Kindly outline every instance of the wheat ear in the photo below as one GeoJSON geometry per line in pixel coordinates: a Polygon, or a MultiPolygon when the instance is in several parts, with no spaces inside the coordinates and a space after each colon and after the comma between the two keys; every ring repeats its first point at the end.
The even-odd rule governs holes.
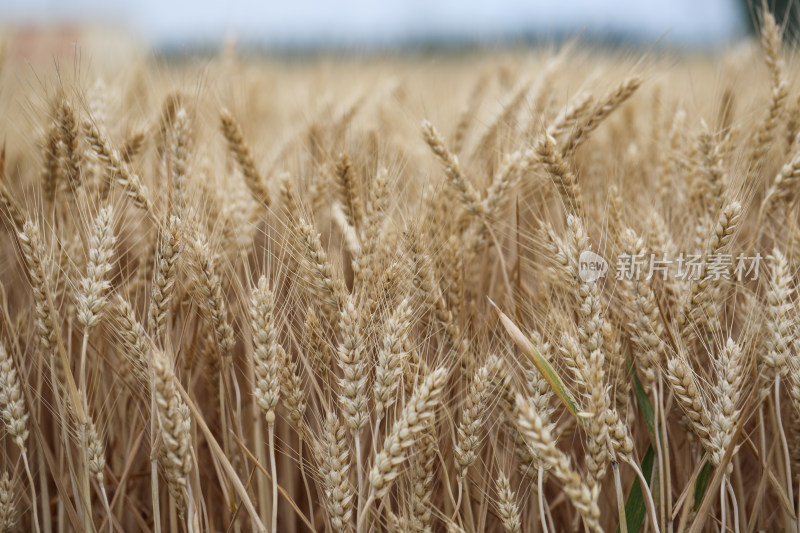
{"type": "MultiPolygon", "coordinates": [[[[32,507],[35,530],[39,531],[36,491],[29,464],[26,442],[28,435],[28,422],[30,414],[25,403],[20,381],[11,356],[6,350],[4,344],[0,341],[0,415],[4,420],[7,433],[11,436],[15,444],[19,447],[30,486],[32,507]]],[[[4,505],[0,502],[0,510],[4,505]]],[[[0,517],[0,526],[3,521],[0,517]]],[[[0,493],[4,488],[0,487],[0,493]]],[[[1,492],[0,500],[3,499],[1,492]]]]}
{"type": "Polygon", "coordinates": [[[487,407],[490,381],[489,376],[489,365],[480,368],[475,374],[468,390],[462,419],[456,430],[457,440],[454,452],[460,480],[466,476],[467,469],[477,461],[477,453],[480,443],[480,435],[487,407]]]}
{"type": "Polygon", "coordinates": [[[72,107],[68,100],[62,99],[59,104],[57,111],[58,134],[60,139],[61,146],[61,150],[59,166],[59,172],[64,175],[60,177],[60,181],[65,181],[73,191],[79,187],[81,183],[80,178],[80,172],[78,144],[79,137],[77,125],[72,107]]]}
{"type": "Polygon", "coordinates": [[[363,228],[365,216],[363,203],[358,188],[357,180],[351,163],[350,156],[346,153],[340,153],[336,162],[335,175],[339,184],[339,192],[341,205],[348,224],[358,232],[363,228]]]}
{"type": "MultiPolygon", "coordinates": [[[[112,211],[110,206],[101,209],[94,221],[89,246],[89,260],[87,264],[87,273],[81,282],[81,291],[78,297],[78,321],[83,327],[83,336],[81,348],[79,375],[79,389],[82,394],[84,411],[89,415],[86,369],[88,343],[91,329],[95,327],[105,307],[110,283],[105,277],[112,267],[113,250],[115,241],[112,228],[112,211]]],[[[93,475],[101,486],[105,504],[108,511],[107,499],[102,480],[102,474],[105,462],[104,446],[100,440],[93,422],[89,416],[87,424],[81,424],[80,430],[84,459],[84,491],[89,494],[88,475],[93,475]]]]}
{"type": "MultiPolygon", "coordinates": [[[[393,481],[400,475],[400,466],[405,460],[406,451],[414,442],[414,436],[424,430],[433,421],[447,377],[447,372],[445,368],[438,368],[421,382],[409,400],[385,441],[382,450],[378,453],[369,474],[369,478],[371,489],[370,499],[381,498],[387,494],[393,481]]],[[[365,504],[364,513],[368,510],[365,504]]]]}
{"type": "Polygon", "coordinates": [[[800,180],[800,152],[797,152],[790,161],[783,166],[776,176],[768,189],[759,209],[758,222],[760,223],[765,216],[771,216],[773,207],[777,204],[784,204],[790,200],[800,180]]]}
{"type": "Polygon", "coordinates": [[[512,490],[508,478],[501,472],[498,476],[496,482],[499,501],[498,504],[498,514],[502,522],[503,527],[506,533],[521,533],[522,524],[519,506],[516,501],[516,496],[512,490]]]}
{"type": "Polygon", "coordinates": [[[305,394],[303,386],[303,381],[299,369],[299,361],[293,361],[284,350],[281,355],[283,356],[280,366],[280,384],[281,390],[285,392],[281,397],[284,406],[287,412],[289,421],[297,433],[302,436],[304,431],[303,420],[307,405],[305,399],[305,394]]]}
{"type": "Polygon", "coordinates": [[[407,237],[408,255],[412,270],[412,283],[419,293],[425,307],[426,312],[431,312],[444,329],[445,337],[448,346],[456,350],[461,368],[469,377],[474,370],[474,361],[468,349],[454,316],[445,299],[440,285],[434,276],[434,270],[430,256],[423,249],[420,235],[413,231],[409,231],[407,237]]]}
{"type": "Polygon", "coordinates": [[[5,422],[6,430],[14,442],[20,449],[22,453],[26,453],[26,442],[28,435],[27,423],[29,418],[29,414],[22,393],[20,380],[12,359],[2,343],[0,343],[0,414],[5,422]]]}
{"type": "Polygon", "coordinates": [[[251,314],[254,348],[254,367],[256,376],[255,391],[257,402],[265,414],[268,426],[268,432],[271,475],[273,484],[272,489],[272,531],[276,532],[277,512],[277,482],[274,446],[274,439],[275,411],[281,391],[281,383],[279,377],[279,371],[284,364],[285,354],[284,350],[277,340],[277,333],[274,318],[274,306],[272,293],[269,288],[269,284],[265,276],[261,276],[257,285],[253,290],[251,300],[251,314]]]}
{"type": "MultiPolygon", "coordinates": [[[[794,501],[791,468],[791,454],[783,426],[781,410],[781,380],[790,372],[793,365],[792,351],[790,347],[797,322],[795,318],[793,299],[794,289],[788,262],[777,246],[768,258],[770,276],[766,300],[766,333],[761,356],[765,381],[773,380],[774,386],[774,413],[784,454],[786,473],[786,487],[790,500],[794,501]]],[[[722,355],[727,357],[728,361],[720,361],[720,371],[725,372],[723,364],[732,360],[739,363],[733,377],[738,378],[735,393],[741,397],[743,384],[740,375],[744,373],[743,365],[740,361],[742,357],[733,357],[727,349],[722,355]]],[[[762,386],[761,390],[767,389],[767,386],[762,386]]]]}
{"type": "Polygon", "coordinates": [[[706,399],[702,396],[697,376],[686,360],[685,354],[679,354],[667,361],[666,376],[671,385],[676,399],[683,412],[691,423],[691,427],[696,436],[708,447],[709,429],[711,421],[710,414],[706,399]]]}
{"type": "Polygon", "coordinates": [[[550,472],[562,483],[564,492],[580,514],[587,528],[592,531],[602,531],[600,524],[600,510],[598,506],[599,485],[589,488],[572,466],[569,457],[556,447],[554,438],[539,415],[522,396],[518,395],[516,401],[519,417],[517,422],[520,431],[536,455],[550,468],[550,472]]]}
{"type": "Polygon", "coordinates": [[[130,164],[142,150],[147,138],[147,132],[143,129],[139,129],[130,133],[125,140],[121,152],[121,158],[125,163],[130,164]]]}
{"type": "Polygon", "coordinates": [[[107,302],[107,293],[111,285],[106,276],[112,267],[112,261],[116,239],[112,229],[113,215],[112,208],[108,206],[101,209],[92,224],[92,232],[89,243],[89,259],[86,269],[86,275],[81,281],[81,289],[77,300],[78,311],[77,315],[78,321],[84,328],[84,337],[81,352],[79,382],[80,389],[85,395],[86,391],[86,352],[90,330],[95,327],[99,320],[107,302]]]}
{"type": "Polygon", "coordinates": [[[410,476],[412,480],[411,495],[411,516],[410,523],[415,531],[424,531],[429,528],[432,516],[432,503],[435,478],[435,461],[437,457],[437,445],[434,428],[430,423],[422,432],[417,435],[414,446],[415,452],[411,461],[410,476]]]}
{"type": "Polygon", "coordinates": [[[792,278],[788,262],[779,249],[775,248],[768,258],[770,276],[766,300],[766,336],[762,353],[762,362],[765,367],[764,374],[769,381],[779,375],[784,378],[789,372],[790,345],[792,332],[796,325],[792,298],[794,291],[792,284],[792,278]]]}
{"type": "Polygon", "coordinates": [[[150,360],[150,340],[144,327],[138,320],[130,303],[121,296],[117,296],[113,306],[113,318],[116,333],[122,346],[122,354],[139,385],[143,385],[149,388],[150,382],[149,376],[150,360]]]}
{"type": "MultiPolygon", "coordinates": [[[[60,367],[66,386],[67,400],[66,405],[75,418],[82,432],[85,432],[88,419],[84,401],[74,381],[65,350],[60,337],[60,329],[50,287],[50,280],[47,273],[49,267],[45,254],[43,241],[37,224],[30,220],[26,220],[22,231],[17,234],[18,242],[31,280],[37,316],[37,331],[40,343],[50,357],[51,378],[55,390],[58,383],[56,376],[60,367]]],[[[90,506],[90,496],[88,488],[88,472],[84,468],[82,503],[84,507],[84,526],[86,530],[92,529],[90,506]]],[[[60,398],[57,402],[61,418],[66,417],[60,398]]],[[[34,506],[34,518],[38,520],[34,506]]],[[[22,458],[28,457],[24,453],[22,458]]]]}
{"type": "MultiPolygon", "coordinates": [[[[4,344],[0,341],[0,413],[5,423],[6,430],[20,450],[30,485],[35,530],[39,531],[36,491],[29,464],[27,446],[29,412],[25,402],[19,377],[10,354],[6,350],[4,344]]],[[[3,501],[3,493],[4,487],[0,483],[0,526],[4,523],[3,514],[10,520],[14,515],[13,508],[4,509],[5,505],[13,506],[13,501],[7,500],[3,501]]],[[[6,531],[1,526],[0,530],[6,531]]]]}
{"type": "Polygon", "coordinates": [[[329,318],[339,315],[345,304],[346,287],[340,278],[335,275],[326,253],[321,243],[319,236],[314,227],[303,219],[298,222],[298,229],[303,247],[305,268],[303,270],[306,282],[316,296],[325,304],[324,308],[329,318]]]}
{"type": "Polygon", "coordinates": [[[364,345],[364,340],[360,325],[360,314],[356,307],[352,296],[348,296],[340,317],[339,329],[341,333],[341,341],[337,350],[337,359],[343,375],[339,380],[339,402],[342,410],[345,423],[353,433],[358,487],[358,505],[356,513],[358,524],[360,515],[361,497],[364,489],[361,441],[361,434],[368,421],[367,362],[364,345]]]}
{"type": "Polygon", "coordinates": [[[13,480],[5,470],[0,478],[0,531],[14,531],[19,518],[17,504],[17,495],[13,480]]]}
{"type": "MultiPolygon", "coordinates": [[[[634,276],[625,282],[629,290],[624,292],[624,297],[628,299],[626,307],[632,330],[631,338],[634,342],[637,364],[644,378],[644,387],[648,393],[652,392],[656,379],[658,369],[663,361],[666,347],[664,341],[664,329],[659,316],[659,311],[655,295],[648,282],[643,280],[638,276],[634,276]]],[[[637,237],[634,231],[628,228],[622,234],[622,247],[625,253],[632,258],[644,258],[647,252],[642,239],[637,237]]]]}
{"type": "Polygon", "coordinates": [[[103,438],[99,433],[94,422],[90,419],[86,433],[86,455],[88,472],[96,481],[99,486],[109,525],[109,532],[113,533],[113,524],[109,502],[106,490],[104,484],[104,472],[106,464],[106,448],[103,438]]]}
{"type": "Polygon", "coordinates": [[[208,313],[213,326],[218,349],[218,354],[222,361],[227,362],[234,344],[233,330],[228,320],[227,308],[223,294],[221,281],[216,269],[215,257],[211,250],[206,237],[203,233],[198,232],[190,242],[189,256],[192,270],[198,282],[197,287],[201,298],[201,302],[208,313]]]}
{"type": "Polygon", "coordinates": [[[429,121],[423,121],[422,126],[423,136],[428,145],[441,162],[451,185],[456,191],[466,211],[476,216],[483,215],[483,206],[479,194],[464,175],[457,156],[446,148],[443,138],[429,121]]]}
{"type": "Polygon", "coordinates": [[[189,410],[176,389],[173,381],[174,375],[169,357],[154,348],[151,352],[151,366],[153,373],[157,421],[161,432],[161,442],[163,454],[163,462],[170,492],[178,505],[182,506],[186,498],[189,485],[188,476],[193,467],[192,458],[191,421],[189,410]]]}
{"type": "Polygon", "coordinates": [[[246,143],[239,124],[228,110],[224,109],[220,111],[220,119],[222,132],[227,141],[229,150],[234,156],[241,170],[246,184],[255,200],[267,206],[271,205],[271,198],[263,178],[257,169],[249,147],[246,143]]]}
{"type": "Polygon", "coordinates": [[[732,438],[738,424],[738,418],[741,413],[741,400],[744,396],[745,365],[746,360],[739,345],[729,338],[715,363],[718,378],[713,390],[713,397],[715,401],[711,409],[711,424],[709,429],[710,435],[709,441],[712,461],[715,465],[719,465],[732,442],[732,438]]]}
{"type": "Polygon", "coordinates": [[[396,390],[402,375],[402,369],[404,361],[408,354],[412,310],[409,298],[403,300],[385,324],[383,336],[383,346],[378,354],[375,372],[375,388],[374,392],[375,410],[380,421],[385,410],[394,403],[396,390]]]}
{"type": "MultiPolygon", "coordinates": [[[[683,313],[678,315],[678,323],[682,326],[681,333],[685,339],[690,339],[694,333],[693,328],[698,327],[708,328],[707,321],[716,317],[716,311],[708,308],[711,304],[711,280],[707,275],[708,261],[703,261],[697,279],[691,282],[688,296],[683,307],[683,313]]],[[[719,215],[705,249],[704,260],[713,257],[721,252],[731,241],[741,219],[742,207],[738,201],[733,201],[726,204],[719,215]]]]}
{"type": "Polygon", "coordinates": [[[252,290],[251,303],[251,317],[253,333],[254,353],[256,378],[255,391],[259,405],[264,411],[268,423],[275,424],[275,411],[280,395],[279,367],[281,363],[283,349],[277,341],[277,334],[274,317],[274,306],[272,293],[269,288],[269,284],[265,276],[261,276],[256,287],[252,290]]]}
{"type": "Polygon", "coordinates": [[[551,125],[547,128],[546,133],[557,139],[568,133],[571,133],[581,120],[590,112],[595,101],[594,95],[588,91],[583,91],[573,97],[557,116],[551,125]]]}
{"type": "Polygon", "coordinates": [[[552,136],[545,134],[536,145],[536,152],[556,187],[560,195],[566,211],[582,218],[585,211],[580,186],[575,175],[557,149],[556,142],[552,136]]]}
{"type": "Polygon", "coordinates": [[[698,193],[703,205],[717,208],[721,207],[727,182],[727,176],[723,164],[723,156],[720,144],[708,129],[704,121],[698,140],[698,151],[701,158],[700,171],[703,179],[698,180],[698,193]]]}
{"type": "Polygon", "coordinates": [[[315,312],[311,305],[306,310],[304,326],[304,334],[305,346],[310,359],[314,373],[322,383],[323,389],[326,395],[329,391],[330,386],[331,360],[331,352],[324,336],[324,332],[315,312]]]}
{"type": "Polygon", "coordinates": [[[347,450],[345,429],[334,412],[328,412],[324,424],[320,441],[317,446],[320,466],[320,475],[323,481],[323,489],[331,527],[336,533],[352,531],[351,522],[355,495],[349,481],[349,475],[350,461],[347,450]]]}
{"type": "Polygon", "coordinates": [[[0,211],[10,220],[15,231],[21,231],[24,224],[25,220],[22,210],[18,203],[12,195],[8,187],[5,171],[6,153],[6,144],[4,140],[0,153],[0,211]]]}
{"type": "Polygon", "coordinates": [[[41,174],[41,189],[46,200],[50,203],[54,201],[59,184],[59,154],[61,151],[61,145],[58,128],[58,124],[54,119],[48,126],[43,144],[43,158],[41,174]]]}
{"type": "Polygon", "coordinates": [[[568,158],[608,116],[612,113],[635,93],[641,85],[642,81],[639,76],[630,76],[617,85],[609,94],[595,106],[591,115],[582,123],[573,129],[569,137],[565,140],[561,151],[564,158],[568,158]]]}
{"type": "Polygon", "coordinates": [[[181,219],[176,216],[171,216],[165,227],[161,229],[155,268],[148,313],[148,325],[154,339],[159,339],[162,333],[168,325],[168,314],[177,274],[177,262],[180,256],[183,244],[181,219]]]}
{"type": "Polygon", "coordinates": [[[117,150],[113,149],[107,138],[96,123],[86,120],[83,124],[87,139],[92,149],[105,167],[105,172],[110,173],[112,181],[116,181],[120,185],[136,206],[144,210],[154,219],[156,218],[154,207],[148,196],[148,190],[143,184],[140,177],[130,169],[127,163],[122,160],[117,150]]]}
{"type": "Polygon", "coordinates": [[[783,61],[781,57],[782,40],[781,30],[772,14],[765,9],[763,13],[762,36],[762,44],[765,54],[765,62],[769,71],[771,84],[771,95],[770,104],[765,117],[753,137],[746,168],[752,171],[760,166],[764,157],[770,149],[789,90],[787,82],[785,78],[783,61]]]}
{"type": "Polygon", "coordinates": [[[174,194],[173,201],[176,205],[176,211],[179,216],[182,215],[185,206],[186,188],[186,183],[190,171],[189,166],[190,148],[189,144],[191,127],[187,110],[182,107],[176,111],[170,134],[171,156],[171,168],[170,168],[174,194]]]}

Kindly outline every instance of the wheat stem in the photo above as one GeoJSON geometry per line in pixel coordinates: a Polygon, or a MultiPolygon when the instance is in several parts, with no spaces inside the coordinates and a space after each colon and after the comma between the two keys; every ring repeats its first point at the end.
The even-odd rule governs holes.
{"type": "Polygon", "coordinates": [[[23,451],[22,454],[23,463],[30,486],[31,496],[31,508],[33,515],[34,530],[38,532],[40,531],[39,518],[38,516],[36,492],[35,487],[30,469],[27,452],[23,451]]]}
{"type": "Polygon", "coordinates": [[[276,465],[274,439],[274,422],[268,421],[268,441],[270,464],[272,483],[272,506],[271,529],[272,533],[277,533],[277,524],[278,506],[277,501],[278,495],[276,465]]]}

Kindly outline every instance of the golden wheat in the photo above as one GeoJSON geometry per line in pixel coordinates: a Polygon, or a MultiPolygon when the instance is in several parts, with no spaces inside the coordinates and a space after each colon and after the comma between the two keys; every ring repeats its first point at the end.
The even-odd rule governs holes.
{"type": "Polygon", "coordinates": [[[711,58],[648,56],[637,63],[612,51],[590,53],[578,47],[450,56],[432,64],[388,58],[291,64],[229,53],[202,63],[143,61],[126,69],[59,75],[58,83],[18,84],[27,75],[7,56],[0,72],[0,101],[7,110],[0,159],[0,447],[0,529],[16,531],[504,531],[796,531],[800,488],[800,323],[797,319],[800,92],[792,84],[799,66],[773,16],[763,11],[762,52],[752,42],[730,52],[718,73],[711,58]],[[174,79],[226,80],[188,93],[174,79]]]}

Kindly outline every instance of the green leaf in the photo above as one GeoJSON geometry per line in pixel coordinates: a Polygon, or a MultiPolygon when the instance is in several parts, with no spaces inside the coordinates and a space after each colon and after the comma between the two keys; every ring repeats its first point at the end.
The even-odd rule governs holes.
{"type": "MultiPolygon", "coordinates": [[[[647,514],[647,510],[639,478],[636,476],[626,499],[625,510],[625,516],[628,532],[632,533],[640,531],[644,523],[645,518],[647,514]]],[[[651,444],[647,450],[640,466],[649,487],[650,486],[651,476],[655,455],[654,450],[651,444]]],[[[617,533],[621,529],[617,527],[617,533]]]]}
{"type": "MultiPolygon", "coordinates": [[[[657,437],[656,432],[655,413],[649,398],[636,372],[630,357],[626,353],[625,358],[629,372],[634,383],[634,390],[641,415],[645,422],[649,437],[651,441],[640,466],[649,488],[651,484],[651,479],[655,457],[654,447],[657,437]]],[[[625,506],[625,519],[629,533],[640,531],[644,523],[647,511],[640,481],[638,475],[634,480],[628,495],[625,506]]]]}
{"type": "Polygon", "coordinates": [[[654,410],[651,403],[635,370],[632,361],[627,354],[625,358],[631,375],[634,381],[634,390],[639,405],[639,409],[646,423],[649,436],[652,444],[656,443],[655,420],[654,410]]]}
{"type": "Polygon", "coordinates": [[[529,359],[548,383],[556,395],[581,424],[585,425],[584,417],[580,413],[566,388],[555,370],[543,356],[536,349],[530,341],[513,321],[499,309],[493,301],[489,299],[490,304],[495,308],[504,327],[519,348],[529,359]]]}
{"type": "Polygon", "coordinates": [[[702,503],[706,491],[709,483],[712,467],[710,462],[706,461],[698,475],[695,483],[694,506],[694,511],[697,511],[702,503]]]}

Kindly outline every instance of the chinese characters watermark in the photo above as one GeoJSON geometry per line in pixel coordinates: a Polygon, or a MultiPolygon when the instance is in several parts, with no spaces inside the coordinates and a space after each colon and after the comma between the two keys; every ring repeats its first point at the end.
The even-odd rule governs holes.
{"type": "MultiPolygon", "coordinates": [[[[620,254],[617,258],[615,276],[616,280],[651,280],[655,278],[665,279],[669,278],[687,281],[716,280],[734,280],[739,281],[758,280],[762,258],[760,252],[753,255],[714,254],[709,256],[681,253],[675,257],[659,256],[655,254],[620,254]]],[[[589,250],[581,252],[579,259],[579,276],[583,282],[592,282],[608,274],[609,267],[604,258],[589,250]]]]}

